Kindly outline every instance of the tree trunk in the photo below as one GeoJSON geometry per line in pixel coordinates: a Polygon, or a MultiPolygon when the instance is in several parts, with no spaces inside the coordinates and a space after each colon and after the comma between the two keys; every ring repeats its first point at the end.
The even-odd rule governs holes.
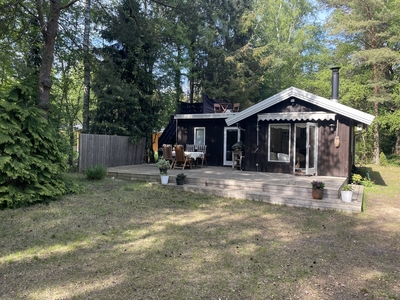
{"type": "Polygon", "coordinates": [[[182,92],[181,83],[181,72],[180,68],[181,64],[181,49],[178,45],[177,50],[177,65],[175,68],[175,75],[174,82],[176,94],[176,103],[180,103],[179,102],[181,99],[182,92]]]}
{"type": "Polygon", "coordinates": [[[190,77],[189,86],[190,91],[188,92],[190,93],[189,96],[189,103],[193,103],[194,95],[194,81],[193,77],[190,77]]]}
{"type": "Polygon", "coordinates": [[[90,86],[91,82],[90,65],[90,58],[89,54],[90,42],[90,18],[91,0],[85,0],[85,20],[84,37],[83,41],[84,53],[84,91],[83,114],[83,133],[89,133],[89,117],[90,95],[90,86]]]}
{"type": "MultiPolygon", "coordinates": [[[[374,132],[374,148],[375,160],[375,164],[379,165],[380,163],[380,144],[379,127],[379,123],[375,121],[374,132]]],[[[377,83],[378,81],[378,72],[377,65],[373,63],[374,76],[374,80],[375,84],[374,89],[374,95],[376,98],[379,94],[379,87],[377,83]]],[[[379,104],[376,100],[374,103],[374,112],[375,118],[378,118],[379,114],[379,104]]],[[[374,41],[373,39],[372,48],[376,48],[374,46],[374,41]]]]}
{"type": "Polygon", "coordinates": [[[44,6],[40,0],[36,0],[36,7],[43,37],[43,48],[42,59],[39,74],[39,96],[38,105],[44,112],[44,116],[47,120],[50,106],[50,93],[52,84],[51,79],[51,72],[54,59],[54,47],[58,29],[58,23],[61,10],[67,8],[79,0],[72,0],[67,4],[61,7],[61,0],[49,0],[50,4],[48,16],[46,21],[43,11],[44,6]]]}
{"type": "MultiPolygon", "coordinates": [[[[51,79],[51,74],[52,66],[54,59],[54,49],[55,41],[57,33],[59,16],[60,16],[60,4],[61,0],[51,0],[50,3],[50,9],[49,18],[46,24],[44,22],[41,22],[43,38],[44,40],[43,48],[42,61],[40,68],[39,79],[39,100],[38,105],[44,112],[44,116],[47,120],[50,106],[50,93],[52,84],[51,79]]],[[[39,14],[41,16],[42,8],[38,6],[40,6],[40,2],[36,1],[39,14]]],[[[44,20],[43,15],[42,16],[42,20],[44,20]]]]}
{"type": "Polygon", "coordinates": [[[395,154],[400,155],[400,130],[399,128],[395,147],[395,154]]]}

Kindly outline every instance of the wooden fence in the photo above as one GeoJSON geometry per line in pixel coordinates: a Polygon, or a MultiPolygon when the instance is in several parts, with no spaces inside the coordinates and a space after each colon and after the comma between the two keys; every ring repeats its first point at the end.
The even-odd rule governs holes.
{"type": "Polygon", "coordinates": [[[99,164],[108,167],[127,165],[142,164],[145,152],[145,145],[147,140],[143,139],[134,144],[129,141],[129,137],[124,136],[89,134],[80,134],[78,139],[79,143],[79,172],[83,172],[87,167],[99,164]]]}

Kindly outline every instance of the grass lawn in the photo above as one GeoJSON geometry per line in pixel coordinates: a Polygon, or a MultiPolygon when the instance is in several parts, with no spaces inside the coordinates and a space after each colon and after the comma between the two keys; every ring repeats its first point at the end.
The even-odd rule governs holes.
{"type": "Polygon", "coordinates": [[[383,167],[369,166],[371,178],[377,184],[366,188],[366,212],[354,214],[276,206],[258,202],[222,198],[181,192],[164,188],[157,184],[137,183],[108,179],[97,182],[89,182],[79,175],[74,175],[86,188],[85,194],[67,196],[55,202],[21,209],[0,211],[0,299],[238,299],[400,299],[400,167],[383,167]]]}

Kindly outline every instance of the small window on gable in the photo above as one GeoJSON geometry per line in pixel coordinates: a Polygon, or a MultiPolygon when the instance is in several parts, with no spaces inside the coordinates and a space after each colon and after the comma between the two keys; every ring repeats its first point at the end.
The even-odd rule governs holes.
{"type": "Polygon", "coordinates": [[[205,127],[195,127],[194,130],[194,142],[195,146],[200,145],[205,145],[205,127]]]}
{"type": "Polygon", "coordinates": [[[268,154],[268,161],[278,161],[289,162],[290,160],[289,152],[290,146],[290,124],[269,124],[269,137],[268,141],[269,141],[268,145],[269,149],[268,154]]]}

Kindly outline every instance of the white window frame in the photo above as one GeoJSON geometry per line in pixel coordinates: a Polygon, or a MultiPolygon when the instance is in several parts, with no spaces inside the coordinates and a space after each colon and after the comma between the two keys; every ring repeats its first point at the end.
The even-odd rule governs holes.
{"type": "Polygon", "coordinates": [[[197,147],[197,145],[206,145],[205,138],[206,140],[206,128],[204,127],[194,127],[194,142],[196,149],[197,147]],[[198,139],[198,131],[203,131],[203,138],[202,140],[198,139]]]}
{"type": "Polygon", "coordinates": [[[268,125],[268,161],[273,162],[281,162],[290,163],[290,156],[291,150],[290,152],[291,146],[291,124],[289,123],[273,123],[268,125]],[[278,152],[277,154],[274,150],[273,152],[276,154],[276,158],[272,158],[271,160],[271,155],[270,155],[272,151],[271,148],[271,128],[275,128],[277,127],[281,127],[284,129],[288,129],[288,137],[289,141],[288,146],[288,151],[287,156],[288,154],[288,159],[287,161],[281,160],[278,159],[278,152]]]}

